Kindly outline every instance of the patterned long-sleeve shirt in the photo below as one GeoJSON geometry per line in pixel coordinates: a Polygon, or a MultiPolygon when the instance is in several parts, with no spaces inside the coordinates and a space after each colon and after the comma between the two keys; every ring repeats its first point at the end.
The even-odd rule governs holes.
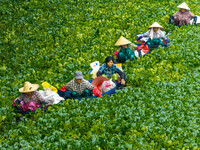
{"type": "Polygon", "coordinates": [[[31,97],[27,97],[29,96],[25,93],[22,93],[19,98],[20,101],[22,101],[26,104],[31,101],[35,102],[37,104],[41,104],[44,100],[44,99],[40,94],[38,91],[34,91],[32,96],[31,97]]]}
{"type": "Polygon", "coordinates": [[[97,76],[102,76],[100,75],[105,74],[109,79],[113,74],[118,73],[123,80],[125,78],[125,74],[115,65],[117,64],[113,64],[113,66],[112,67],[108,67],[105,62],[100,68],[98,72],[97,71],[97,76]]]}
{"type": "Polygon", "coordinates": [[[82,79],[82,82],[80,84],[75,81],[77,80],[74,79],[72,80],[65,85],[65,89],[73,92],[74,91],[78,93],[80,96],[84,91],[85,89],[92,90],[93,90],[94,86],[90,83],[88,83],[90,82],[84,79],[82,79]]]}
{"type": "Polygon", "coordinates": [[[188,11],[185,11],[184,13],[180,11],[177,11],[174,15],[173,13],[174,20],[176,25],[184,25],[184,24],[188,25],[190,22],[190,18],[194,18],[195,16],[192,12],[188,11]]]}

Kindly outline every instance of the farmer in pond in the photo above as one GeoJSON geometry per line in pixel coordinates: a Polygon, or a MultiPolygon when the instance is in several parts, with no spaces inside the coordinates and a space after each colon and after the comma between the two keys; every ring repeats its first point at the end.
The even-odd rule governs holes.
{"type": "Polygon", "coordinates": [[[127,60],[129,59],[134,60],[134,57],[135,55],[133,51],[134,50],[138,47],[136,45],[132,43],[128,40],[122,36],[121,36],[119,40],[117,41],[115,45],[120,47],[117,49],[118,50],[114,52],[114,59],[115,57],[114,63],[116,63],[116,60],[121,63],[123,63],[127,60]]]}
{"type": "Polygon", "coordinates": [[[102,65],[97,73],[97,76],[103,76],[107,78],[112,78],[112,80],[116,82],[117,80],[118,82],[118,73],[121,79],[121,84],[123,84],[124,86],[125,82],[125,76],[124,72],[121,71],[116,65],[117,64],[113,64],[113,58],[110,56],[109,56],[105,59],[105,63],[102,65]]]}
{"type": "Polygon", "coordinates": [[[190,9],[185,2],[180,5],[176,7],[181,9],[178,11],[174,14],[173,13],[174,20],[174,24],[177,25],[186,25],[190,24],[190,19],[196,17],[193,13],[189,11],[190,9]]]}
{"type": "Polygon", "coordinates": [[[24,87],[20,88],[19,91],[21,94],[19,98],[14,100],[13,104],[18,111],[27,112],[27,111],[29,112],[34,110],[39,107],[42,107],[42,104],[46,104],[45,100],[43,98],[37,90],[39,86],[38,84],[32,84],[29,82],[25,82],[24,85],[24,87]]]}
{"type": "Polygon", "coordinates": [[[168,40],[166,36],[165,36],[161,30],[164,30],[164,28],[156,22],[154,23],[148,28],[150,30],[148,31],[142,35],[140,36],[145,37],[149,38],[148,39],[146,42],[147,45],[148,43],[148,45],[153,47],[156,46],[161,45],[165,45],[163,44],[168,42],[168,40]]]}
{"type": "Polygon", "coordinates": [[[88,81],[84,79],[83,78],[82,72],[78,71],[76,72],[75,73],[75,79],[72,80],[65,85],[65,89],[71,91],[70,96],[74,98],[83,97],[88,97],[93,95],[94,94],[95,96],[102,97],[102,96],[99,90],[95,87],[88,81]]]}

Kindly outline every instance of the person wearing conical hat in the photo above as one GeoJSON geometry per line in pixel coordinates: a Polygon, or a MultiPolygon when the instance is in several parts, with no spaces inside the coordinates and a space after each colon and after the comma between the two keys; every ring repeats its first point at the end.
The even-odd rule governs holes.
{"type": "MultiPolygon", "coordinates": [[[[134,57],[135,55],[133,51],[134,50],[138,47],[136,45],[132,43],[128,40],[122,36],[121,36],[119,40],[114,44],[117,46],[119,46],[119,48],[117,49],[118,50],[114,52],[114,56],[115,60],[119,61],[117,62],[123,63],[127,60],[129,59],[134,60],[134,57]]],[[[115,62],[117,61],[113,61],[115,62]]]]}
{"type": "Polygon", "coordinates": [[[39,85],[37,84],[31,84],[31,83],[27,81],[24,83],[24,87],[20,88],[19,91],[21,94],[19,98],[14,100],[13,104],[17,109],[22,111],[24,112],[28,111],[32,111],[39,107],[41,107],[43,103],[45,105],[46,103],[42,96],[40,94],[37,90],[39,87],[39,85]]]}
{"type": "Polygon", "coordinates": [[[150,30],[148,31],[141,36],[149,39],[148,40],[146,43],[147,44],[150,46],[151,46],[163,45],[163,40],[166,42],[168,42],[168,40],[161,30],[165,30],[164,29],[161,25],[156,22],[154,23],[148,28],[150,30]]]}
{"type": "Polygon", "coordinates": [[[174,14],[173,13],[174,20],[174,24],[177,25],[188,25],[190,23],[190,19],[196,17],[193,13],[189,11],[190,9],[185,2],[180,5],[176,7],[181,9],[178,11],[174,14]]]}

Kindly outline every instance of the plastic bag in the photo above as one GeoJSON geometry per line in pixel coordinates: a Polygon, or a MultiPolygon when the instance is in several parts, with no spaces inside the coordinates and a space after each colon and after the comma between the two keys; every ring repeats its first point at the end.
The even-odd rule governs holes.
{"type": "Polygon", "coordinates": [[[51,85],[47,82],[43,82],[42,85],[44,89],[44,90],[45,91],[41,90],[39,92],[44,99],[47,104],[50,105],[56,104],[60,102],[62,100],[64,100],[64,98],[60,97],[57,93],[57,89],[53,86],[51,85]]]}
{"type": "Polygon", "coordinates": [[[100,67],[100,65],[99,61],[95,61],[95,62],[90,63],[90,65],[92,69],[90,72],[90,74],[94,75],[92,77],[93,79],[96,78],[96,75],[100,67]]]}
{"type": "Polygon", "coordinates": [[[47,82],[43,82],[42,84],[43,88],[50,88],[52,91],[57,93],[57,89],[55,87],[51,85],[47,82]]]}
{"type": "Polygon", "coordinates": [[[50,95],[53,91],[49,88],[44,88],[44,89],[46,96],[50,95]]]}
{"type": "Polygon", "coordinates": [[[44,99],[47,104],[50,105],[56,104],[60,102],[62,100],[64,100],[64,98],[59,96],[56,92],[52,92],[48,95],[46,95],[46,92],[42,90],[39,91],[39,92],[44,99]]]}
{"type": "Polygon", "coordinates": [[[112,79],[111,79],[107,81],[104,81],[101,86],[101,93],[103,93],[107,92],[112,89],[116,87],[115,83],[112,81],[112,79]]]}
{"type": "Polygon", "coordinates": [[[102,97],[101,93],[97,87],[94,87],[92,91],[95,96],[102,97]]]}

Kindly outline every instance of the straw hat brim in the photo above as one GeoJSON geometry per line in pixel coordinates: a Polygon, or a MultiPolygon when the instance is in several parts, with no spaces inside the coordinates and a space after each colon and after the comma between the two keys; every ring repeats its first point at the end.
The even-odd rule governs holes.
{"type": "Polygon", "coordinates": [[[127,44],[131,44],[133,42],[131,42],[122,36],[121,36],[119,40],[115,43],[116,46],[127,45],[127,44]]]}
{"type": "Polygon", "coordinates": [[[30,89],[25,91],[23,86],[21,89],[20,87],[19,92],[22,93],[27,93],[32,92],[38,89],[39,87],[39,85],[37,84],[31,84],[31,85],[30,89]]]}

